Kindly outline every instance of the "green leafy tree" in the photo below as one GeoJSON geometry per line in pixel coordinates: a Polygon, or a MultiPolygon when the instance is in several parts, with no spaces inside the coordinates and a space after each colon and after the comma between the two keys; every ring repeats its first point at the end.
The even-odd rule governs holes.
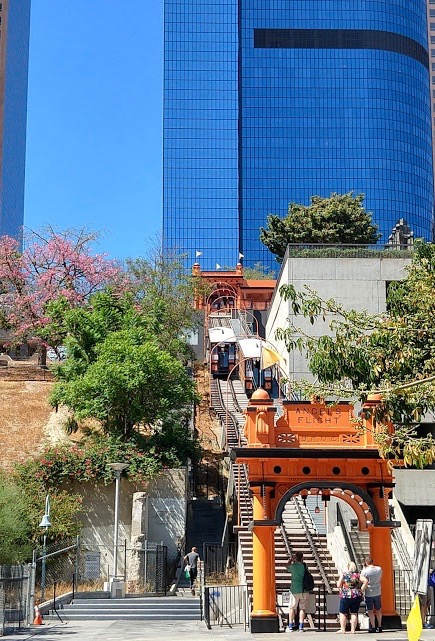
{"type": "Polygon", "coordinates": [[[287,217],[283,218],[277,215],[271,214],[267,216],[267,227],[260,230],[260,240],[271,252],[277,256],[277,260],[281,262],[289,244],[357,244],[368,245],[375,244],[380,238],[377,227],[372,221],[372,214],[366,211],[363,206],[364,194],[353,196],[353,192],[346,194],[339,194],[333,193],[328,199],[312,195],[310,205],[306,206],[294,203],[289,204],[287,217]]]}
{"type": "Polygon", "coordinates": [[[72,421],[79,423],[89,419],[96,419],[106,433],[122,435],[125,440],[129,438],[134,430],[150,429],[173,412],[178,412],[195,400],[195,387],[182,362],[163,347],[151,329],[149,319],[128,295],[121,299],[108,292],[97,294],[86,308],[64,310],[64,324],[70,330],[66,342],[69,358],[55,369],[58,380],[52,392],[51,403],[55,406],[64,405],[70,409],[73,415],[72,421]]]}
{"type": "Polygon", "coordinates": [[[333,300],[325,300],[309,288],[299,292],[291,285],[282,286],[280,292],[284,299],[290,300],[294,314],[309,318],[312,323],[318,318],[329,322],[330,335],[315,337],[302,332],[294,323],[277,331],[277,338],[284,340],[289,350],[297,348],[306,353],[310,370],[319,381],[314,385],[304,382],[299,385],[307,395],[335,396],[364,401],[371,392],[382,394],[382,403],[376,408],[376,419],[381,422],[392,422],[396,430],[393,438],[386,429],[376,436],[382,454],[387,457],[404,457],[405,463],[422,467],[435,462],[435,442],[431,436],[418,436],[416,426],[426,412],[435,410],[435,332],[433,322],[435,315],[435,245],[418,244],[406,278],[390,286],[388,296],[388,311],[380,314],[370,314],[365,311],[348,310],[333,300]]]}
{"type": "Polygon", "coordinates": [[[186,272],[183,262],[183,256],[176,253],[164,254],[159,244],[150,245],[148,255],[144,258],[133,259],[126,261],[134,293],[143,313],[148,321],[149,327],[160,344],[166,351],[185,360],[193,356],[187,340],[188,335],[199,326],[200,319],[194,310],[193,304],[195,296],[205,292],[207,288],[206,284],[186,272]]]}
{"type": "Polygon", "coordinates": [[[20,486],[16,484],[2,475],[0,478],[0,564],[9,564],[22,562],[31,558],[31,552],[32,548],[30,540],[31,522],[28,511],[29,503],[25,493],[20,486]]]}
{"type": "Polygon", "coordinates": [[[243,272],[244,278],[247,280],[272,280],[276,279],[276,273],[263,265],[260,261],[251,267],[244,267],[243,272]]]}

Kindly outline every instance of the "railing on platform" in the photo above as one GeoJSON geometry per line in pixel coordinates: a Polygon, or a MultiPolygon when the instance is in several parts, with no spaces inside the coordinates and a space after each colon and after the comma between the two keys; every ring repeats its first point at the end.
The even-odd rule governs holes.
{"type": "Polygon", "coordinates": [[[312,258],[312,257],[329,258],[411,258],[414,252],[413,246],[408,244],[401,245],[397,244],[383,244],[372,245],[350,244],[302,244],[290,244],[287,246],[286,257],[293,258],[291,257],[312,258]]]}
{"type": "Polygon", "coordinates": [[[204,584],[221,582],[224,583],[230,578],[235,579],[237,563],[237,544],[233,542],[225,542],[223,543],[203,543],[203,550],[204,584]]]}
{"type": "Polygon", "coordinates": [[[217,585],[213,586],[206,586],[204,589],[203,612],[203,618],[209,630],[214,626],[227,626],[231,628],[235,626],[243,626],[244,630],[249,629],[249,603],[248,590],[246,585],[217,585]]]}
{"type": "MultiPolygon", "coordinates": [[[[309,628],[325,631],[338,626],[337,617],[339,602],[339,597],[338,593],[331,594],[327,590],[326,585],[317,586],[310,593],[307,601],[306,616],[309,628]]],[[[277,593],[277,611],[282,627],[286,628],[288,624],[289,605],[289,590],[284,590],[277,593]]]]}

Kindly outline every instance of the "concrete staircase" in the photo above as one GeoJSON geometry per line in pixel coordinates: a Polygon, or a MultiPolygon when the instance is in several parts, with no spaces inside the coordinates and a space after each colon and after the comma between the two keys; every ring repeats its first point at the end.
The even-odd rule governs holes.
{"type": "Polygon", "coordinates": [[[225,515],[223,505],[213,500],[199,499],[191,501],[188,507],[188,511],[186,535],[186,552],[190,551],[192,546],[196,546],[201,558],[203,558],[203,543],[216,543],[221,541],[225,522],[225,515]]]}
{"type": "MultiPolygon", "coordinates": [[[[301,551],[315,582],[315,593],[321,592],[320,606],[317,610],[316,617],[320,617],[322,624],[325,618],[327,628],[337,628],[337,619],[335,615],[329,615],[323,611],[323,591],[324,581],[309,543],[304,525],[294,504],[290,500],[286,505],[283,515],[283,521],[288,541],[293,552],[301,551]]],[[[275,567],[276,589],[279,600],[282,593],[289,590],[290,578],[287,568],[289,557],[286,545],[280,527],[274,533],[275,541],[275,567]]],[[[338,576],[337,570],[327,549],[326,536],[318,534],[313,526],[309,527],[320,562],[334,593],[339,593],[335,587],[338,576]]],[[[242,528],[239,532],[239,549],[243,559],[244,574],[250,595],[252,595],[253,572],[252,533],[242,528]]],[[[308,523],[310,518],[306,508],[300,500],[300,507],[305,513],[305,518],[308,523]]],[[[284,611],[287,615],[287,607],[284,611]]]]}
{"type": "MultiPolygon", "coordinates": [[[[178,597],[127,597],[123,599],[115,599],[109,598],[109,592],[106,598],[83,598],[75,599],[73,603],[64,606],[58,612],[63,621],[90,620],[121,620],[126,619],[131,620],[166,621],[192,621],[201,619],[200,602],[198,598],[178,597]]],[[[44,619],[53,620],[57,619],[55,612],[48,615],[44,615],[44,619]]]]}
{"type": "MultiPolygon", "coordinates": [[[[393,545],[392,549],[393,553],[393,568],[395,575],[395,586],[396,604],[399,614],[404,617],[409,613],[413,601],[413,597],[408,585],[404,580],[403,574],[403,570],[393,545]]],[[[370,548],[369,535],[367,532],[355,531],[351,531],[350,535],[358,561],[358,567],[362,569],[365,556],[370,555],[370,548]]],[[[382,566],[382,559],[375,559],[374,562],[382,566]]]]}
{"type": "Polygon", "coordinates": [[[368,532],[364,531],[355,530],[351,530],[349,533],[355,552],[357,559],[357,566],[359,570],[364,566],[364,562],[365,556],[370,555],[370,547],[369,536],[368,532]]]}

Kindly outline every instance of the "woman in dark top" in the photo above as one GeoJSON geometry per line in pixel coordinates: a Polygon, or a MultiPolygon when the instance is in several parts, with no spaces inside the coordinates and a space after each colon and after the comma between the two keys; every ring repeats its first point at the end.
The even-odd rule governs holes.
{"type": "Polygon", "coordinates": [[[355,633],[358,620],[357,616],[360,604],[362,600],[364,592],[368,584],[368,579],[356,571],[355,563],[349,562],[347,570],[340,575],[337,586],[340,590],[340,601],[339,608],[340,628],[339,633],[346,633],[347,617],[350,612],[351,624],[351,633],[355,633]]]}

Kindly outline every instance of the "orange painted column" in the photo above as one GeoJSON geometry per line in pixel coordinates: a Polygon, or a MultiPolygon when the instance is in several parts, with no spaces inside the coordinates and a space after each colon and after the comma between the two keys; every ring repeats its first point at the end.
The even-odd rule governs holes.
{"type": "MultiPolygon", "coordinates": [[[[274,539],[274,532],[276,525],[263,524],[254,524],[252,528],[253,538],[253,609],[251,613],[251,632],[261,633],[278,632],[279,628],[278,617],[276,609],[275,568],[274,539]]],[[[268,513],[270,488],[264,488],[265,496],[262,495],[262,486],[251,487],[253,494],[253,502],[254,522],[268,521],[270,517],[268,513]]]]}
{"type": "MultiPolygon", "coordinates": [[[[382,575],[381,590],[383,619],[396,621],[399,626],[400,618],[395,607],[395,599],[394,576],[391,536],[391,528],[385,527],[369,527],[370,547],[370,552],[375,564],[382,566],[382,575]]],[[[380,520],[389,520],[389,515],[387,512],[387,499],[381,496],[381,489],[375,488],[372,494],[372,497],[378,512],[380,520]]]]}

